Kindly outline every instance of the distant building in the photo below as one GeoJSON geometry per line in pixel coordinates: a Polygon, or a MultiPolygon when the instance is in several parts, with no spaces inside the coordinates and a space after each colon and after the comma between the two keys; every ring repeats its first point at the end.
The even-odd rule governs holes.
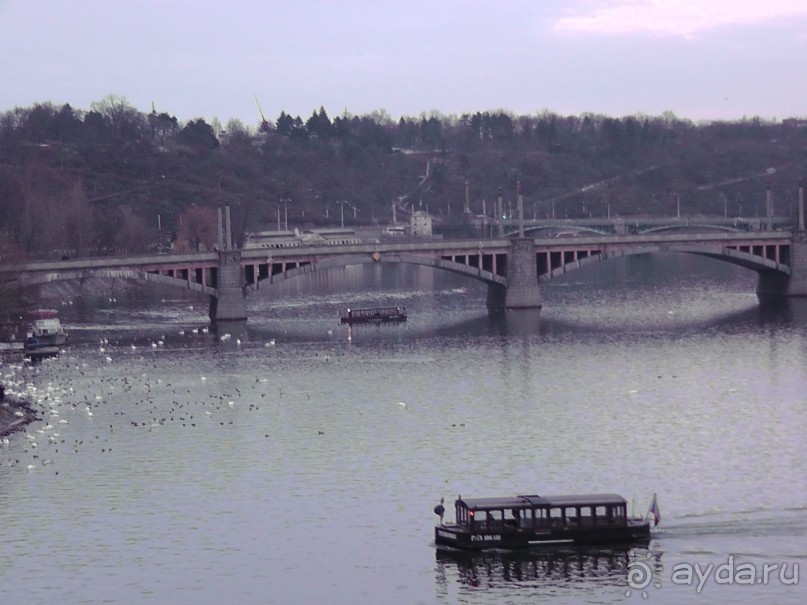
{"type": "Polygon", "coordinates": [[[807,119],[793,118],[782,119],[782,125],[787,127],[794,128],[807,128],[807,119]]]}
{"type": "Polygon", "coordinates": [[[293,231],[261,231],[248,234],[243,249],[247,250],[254,249],[273,249],[305,246],[328,245],[344,245],[359,244],[378,241],[377,238],[362,236],[351,229],[341,228],[328,228],[324,229],[314,229],[301,231],[297,229],[293,231]]]}
{"type": "Polygon", "coordinates": [[[244,250],[264,248],[268,249],[277,248],[284,248],[300,246],[302,242],[293,231],[258,231],[260,232],[249,233],[243,246],[244,250]]]}
{"type": "Polygon", "coordinates": [[[399,237],[403,237],[407,236],[408,232],[408,227],[404,225],[391,225],[386,227],[383,231],[383,235],[388,236],[399,237]]]}
{"type": "Polygon", "coordinates": [[[423,211],[415,211],[411,216],[411,235],[415,237],[425,237],[429,238],[432,237],[432,217],[427,213],[423,211]]]}

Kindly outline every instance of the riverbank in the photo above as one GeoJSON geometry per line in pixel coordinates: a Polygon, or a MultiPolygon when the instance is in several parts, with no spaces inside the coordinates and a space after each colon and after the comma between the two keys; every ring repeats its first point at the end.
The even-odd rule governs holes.
{"type": "Polygon", "coordinates": [[[40,419],[35,411],[29,402],[11,397],[7,395],[2,403],[0,403],[0,438],[25,428],[29,423],[40,419]]]}

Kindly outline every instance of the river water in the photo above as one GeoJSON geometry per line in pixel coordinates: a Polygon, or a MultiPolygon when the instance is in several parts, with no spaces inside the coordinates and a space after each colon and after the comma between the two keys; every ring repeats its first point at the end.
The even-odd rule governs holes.
{"type": "Polygon", "coordinates": [[[31,367],[20,364],[19,354],[4,353],[0,369],[8,385],[38,401],[44,418],[0,445],[0,603],[528,603],[804,603],[807,553],[807,301],[762,305],[754,294],[755,274],[717,262],[677,255],[620,259],[581,270],[544,285],[544,311],[486,315],[484,286],[425,268],[380,266],[347,268],[289,281],[248,299],[248,324],[207,331],[206,300],[110,285],[104,295],[65,289],[57,302],[71,342],[59,357],[31,367]],[[443,557],[433,548],[434,507],[440,497],[578,493],[621,492],[642,515],[655,491],[663,517],[649,548],[567,550],[443,557]],[[345,306],[406,305],[410,320],[404,325],[347,329],[336,323],[337,310],[345,306]]]}

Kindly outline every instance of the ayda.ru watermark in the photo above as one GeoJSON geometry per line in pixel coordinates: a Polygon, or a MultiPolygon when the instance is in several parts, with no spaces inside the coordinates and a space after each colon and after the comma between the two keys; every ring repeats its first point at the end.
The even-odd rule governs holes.
{"type": "MultiPolygon", "coordinates": [[[[783,585],[795,585],[799,583],[799,566],[798,562],[786,563],[775,562],[758,564],[747,562],[736,562],[734,555],[729,555],[726,561],[720,564],[708,563],[692,563],[684,562],[675,564],[671,569],[669,580],[670,584],[681,586],[692,586],[698,594],[709,584],[722,585],[767,585],[775,583],[783,585]]],[[[631,561],[628,566],[627,581],[629,588],[626,592],[626,597],[639,591],[644,598],[648,597],[647,589],[652,586],[660,589],[662,584],[650,561],[631,561]]],[[[648,553],[648,559],[652,556],[648,553]]]]}

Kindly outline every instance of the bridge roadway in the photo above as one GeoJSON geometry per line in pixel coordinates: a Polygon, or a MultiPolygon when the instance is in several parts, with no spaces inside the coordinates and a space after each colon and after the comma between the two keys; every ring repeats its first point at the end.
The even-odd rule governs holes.
{"type": "Polygon", "coordinates": [[[539,238],[440,240],[370,243],[343,245],[303,245],[294,247],[115,257],[100,257],[8,264],[0,267],[1,288],[34,286],[58,281],[97,278],[137,280],[199,291],[211,296],[211,318],[216,319],[246,319],[242,297],[279,281],[337,267],[367,263],[406,263],[428,266],[460,274],[488,284],[487,305],[492,308],[532,308],[542,306],[539,283],[583,266],[620,256],[667,251],[696,254],[718,259],[754,270],[760,275],[758,291],[784,295],[807,295],[807,248],[803,232],[782,231],[722,232],[702,233],[666,233],[539,238]],[[799,264],[798,279],[793,283],[793,263],[799,264]],[[231,298],[223,307],[221,298],[231,298]]]}

